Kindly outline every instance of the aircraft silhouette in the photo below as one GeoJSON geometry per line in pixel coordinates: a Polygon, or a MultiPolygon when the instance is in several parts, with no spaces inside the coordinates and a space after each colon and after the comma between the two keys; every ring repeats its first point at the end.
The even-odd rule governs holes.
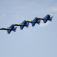
{"type": "Polygon", "coordinates": [[[32,24],[32,26],[36,26],[35,25],[37,22],[39,25],[41,20],[38,18],[36,17],[32,20],[28,20],[26,21],[32,24]]]}
{"type": "Polygon", "coordinates": [[[52,21],[53,16],[50,16],[49,14],[47,15],[42,19],[45,24],[47,21],[52,21]]]}
{"type": "Polygon", "coordinates": [[[0,28],[0,30],[7,30],[8,34],[10,34],[12,30],[13,31],[15,32],[17,27],[13,26],[15,25],[13,23],[10,27],[6,28],[0,28]]]}
{"type": "Polygon", "coordinates": [[[32,26],[35,26],[36,22],[38,24],[40,24],[40,22],[42,19],[45,24],[47,21],[52,21],[53,16],[50,16],[49,14],[47,15],[43,18],[40,18],[36,17],[32,20],[30,20],[26,21],[32,24],[32,26]]]}
{"type": "Polygon", "coordinates": [[[53,16],[50,16],[48,13],[45,17],[41,18],[36,17],[32,20],[24,20],[22,23],[18,24],[12,24],[10,27],[6,28],[0,28],[0,30],[5,30],[9,33],[7,34],[10,34],[12,30],[13,31],[15,32],[17,28],[17,26],[20,26],[20,28],[22,31],[24,27],[28,27],[30,22],[32,25],[33,26],[35,26],[35,24],[40,24],[41,20],[45,23],[48,21],[52,21],[53,16]]]}
{"type": "Polygon", "coordinates": [[[29,25],[29,21],[28,23],[25,19],[21,24],[16,24],[13,26],[20,26],[20,28],[22,31],[24,27],[28,27],[29,25]]]}

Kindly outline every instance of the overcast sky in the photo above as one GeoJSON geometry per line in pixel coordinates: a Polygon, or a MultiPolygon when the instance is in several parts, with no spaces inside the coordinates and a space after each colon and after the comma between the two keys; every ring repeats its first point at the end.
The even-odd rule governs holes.
{"type": "Polygon", "coordinates": [[[37,25],[37,24],[33,27],[32,28],[31,23],[28,28],[25,28],[22,30],[21,31],[19,26],[16,31],[17,32],[11,32],[11,34],[7,34],[7,32],[5,31],[0,31],[0,57],[57,57],[57,19],[56,21],[57,17],[57,0],[0,0],[0,28],[3,27],[8,27],[12,24],[20,23],[24,20],[33,20],[34,17],[41,17],[43,18],[46,14],[50,14],[50,15],[54,16],[52,22],[50,22],[48,21],[45,25],[42,21],[40,25],[37,25]]]}

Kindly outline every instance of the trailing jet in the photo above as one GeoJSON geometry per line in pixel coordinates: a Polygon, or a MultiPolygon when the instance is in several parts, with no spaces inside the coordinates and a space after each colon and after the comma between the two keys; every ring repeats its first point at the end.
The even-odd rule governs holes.
{"type": "Polygon", "coordinates": [[[7,30],[8,34],[10,34],[12,30],[13,31],[15,32],[17,27],[13,26],[15,25],[13,23],[10,27],[6,28],[0,28],[0,30],[7,30]]]}
{"type": "Polygon", "coordinates": [[[29,25],[29,21],[28,23],[25,19],[21,24],[14,24],[14,26],[20,26],[20,28],[22,31],[24,27],[28,27],[29,25]]]}
{"type": "Polygon", "coordinates": [[[25,21],[32,24],[32,26],[36,26],[35,25],[37,22],[39,25],[41,20],[38,18],[36,16],[34,20],[27,20],[25,21]]]}

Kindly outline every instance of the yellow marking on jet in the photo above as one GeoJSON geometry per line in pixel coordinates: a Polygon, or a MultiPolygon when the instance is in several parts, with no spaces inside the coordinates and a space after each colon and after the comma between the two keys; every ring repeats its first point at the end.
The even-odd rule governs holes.
{"type": "Polygon", "coordinates": [[[26,20],[26,22],[32,22],[32,20],[26,20]]]}
{"type": "Polygon", "coordinates": [[[22,26],[24,24],[15,24],[15,26],[22,26]]]}

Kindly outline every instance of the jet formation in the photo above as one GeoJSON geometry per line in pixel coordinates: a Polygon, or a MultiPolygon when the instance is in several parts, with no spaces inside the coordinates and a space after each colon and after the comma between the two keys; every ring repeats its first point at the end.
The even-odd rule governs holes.
{"type": "Polygon", "coordinates": [[[6,30],[9,35],[11,32],[12,31],[16,32],[17,26],[20,26],[20,28],[22,31],[24,27],[28,27],[30,22],[33,28],[35,25],[36,24],[40,24],[41,20],[45,23],[48,21],[52,21],[53,16],[52,16],[48,14],[49,15],[44,16],[46,17],[40,18],[36,17],[32,20],[24,20],[22,23],[18,24],[13,24],[7,28],[0,28],[0,30],[6,30]]]}

